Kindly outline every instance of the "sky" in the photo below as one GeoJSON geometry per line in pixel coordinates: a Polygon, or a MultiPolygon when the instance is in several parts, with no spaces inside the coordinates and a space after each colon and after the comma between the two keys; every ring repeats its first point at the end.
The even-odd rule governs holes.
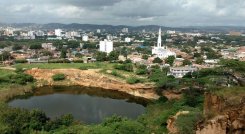
{"type": "Polygon", "coordinates": [[[245,26],[245,0],[0,0],[0,22],[7,23],[36,23],[40,24],[49,23],[64,23],[99,24],[126,25],[136,26],[139,25],[151,25],[174,26],[245,26]]]}

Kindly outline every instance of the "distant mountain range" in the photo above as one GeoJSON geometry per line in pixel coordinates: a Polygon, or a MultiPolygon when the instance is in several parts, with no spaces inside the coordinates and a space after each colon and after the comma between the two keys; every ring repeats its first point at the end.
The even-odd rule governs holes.
{"type": "MultiPolygon", "coordinates": [[[[158,30],[160,26],[156,25],[133,26],[121,25],[113,26],[115,25],[107,25],[87,24],[83,24],[73,23],[69,24],[55,23],[42,24],[28,23],[14,23],[8,24],[4,23],[0,23],[0,27],[5,27],[9,26],[11,27],[20,28],[28,30],[39,30],[37,29],[46,30],[56,29],[59,28],[69,30],[85,30],[94,31],[97,29],[101,29],[101,30],[105,29],[107,31],[118,31],[122,29],[123,28],[129,28],[129,31],[142,31],[143,29],[147,31],[156,31],[158,30]]],[[[226,33],[230,31],[238,31],[244,33],[245,31],[245,27],[237,26],[199,26],[179,27],[167,27],[161,26],[162,30],[173,30],[185,32],[205,32],[218,33],[216,32],[226,33]]]]}

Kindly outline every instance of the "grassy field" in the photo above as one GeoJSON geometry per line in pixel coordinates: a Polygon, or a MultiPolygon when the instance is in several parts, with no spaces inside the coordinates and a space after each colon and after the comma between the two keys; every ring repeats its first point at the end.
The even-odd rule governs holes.
{"type": "MultiPolygon", "coordinates": [[[[1,79],[9,75],[14,74],[15,74],[15,72],[11,70],[8,70],[0,69],[0,80],[3,80],[1,79]]],[[[10,85],[11,84],[6,83],[2,83],[1,81],[0,86],[0,90],[5,90],[9,89],[10,85]]]]}
{"type": "Polygon", "coordinates": [[[245,96],[245,88],[243,87],[232,87],[230,88],[226,88],[217,90],[213,90],[212,92],[217,95],[227,99],[229,100],[226,100],[234,104],[237,103],[239,103],[241,99],[245,96]]]}
{"type": "Polygon", "coordinates": [[[93,69],[101,68],[104,69],[112,69],[114,64],[110,63],[40,63],[36,64],[17,64],[12,67],[19,68],[24,68],[29,69],[33,68],[48,69],[62,69],[77,68],[77,69],[81,67],[85,67],[93,69]]]}
{"type": "Polygon", "coordinates": [[[0,77],[3,77],[7,75],[8,75],[16,73],[12,70],[10,70],[0,69],[0,77]]]}

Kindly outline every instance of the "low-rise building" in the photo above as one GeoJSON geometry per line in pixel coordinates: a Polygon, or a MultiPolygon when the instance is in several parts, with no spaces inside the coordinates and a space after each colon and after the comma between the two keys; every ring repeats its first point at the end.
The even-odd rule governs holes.
{"type": "Polygon", "coordinates": [[[56,46],[55,48],[52,43],[42,43],[42,48],[53,51],[56,50],[56,46]]]}
{"type": "Polygon", "coordinates": [[[169,71],[168,75],[172,75],[176,78],[181,78],[185,75],[190,72],[192,73],[198,70],[196,69],[198,68],[191,66],[186,66],[182,67],[171,67],[170,69],[170,73],[169,71]]]}

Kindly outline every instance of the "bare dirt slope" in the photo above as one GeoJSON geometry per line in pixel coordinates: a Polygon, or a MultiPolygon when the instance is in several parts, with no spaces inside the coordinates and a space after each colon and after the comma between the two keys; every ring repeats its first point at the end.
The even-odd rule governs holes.
{"type": "Polygon", "coordinates": [[[159,97],[154,91],[154,87],[150,85],[140,84],[136,84],[132,85],[128,84],[122,80],[107,76],[107,75],[99,73],[99,70],[92,69],[90,70],[69,69],[41,69],[33,68],[35,69],[28,70],[25,72],[31,75],[36,79],[37,79],[38,86],[42,86],[49,85],[49,86],[56,85],[75,85],[91,87],[97,87],[106,89],[111,90],[115,90],[124,92],[135,96],[142,97],[148,99],[156,99],[159,97]],[[61,82],[55,82],[52,80],[52,76],[58,73],[62,73],[66,75],[66,80],[61,82]]]}

